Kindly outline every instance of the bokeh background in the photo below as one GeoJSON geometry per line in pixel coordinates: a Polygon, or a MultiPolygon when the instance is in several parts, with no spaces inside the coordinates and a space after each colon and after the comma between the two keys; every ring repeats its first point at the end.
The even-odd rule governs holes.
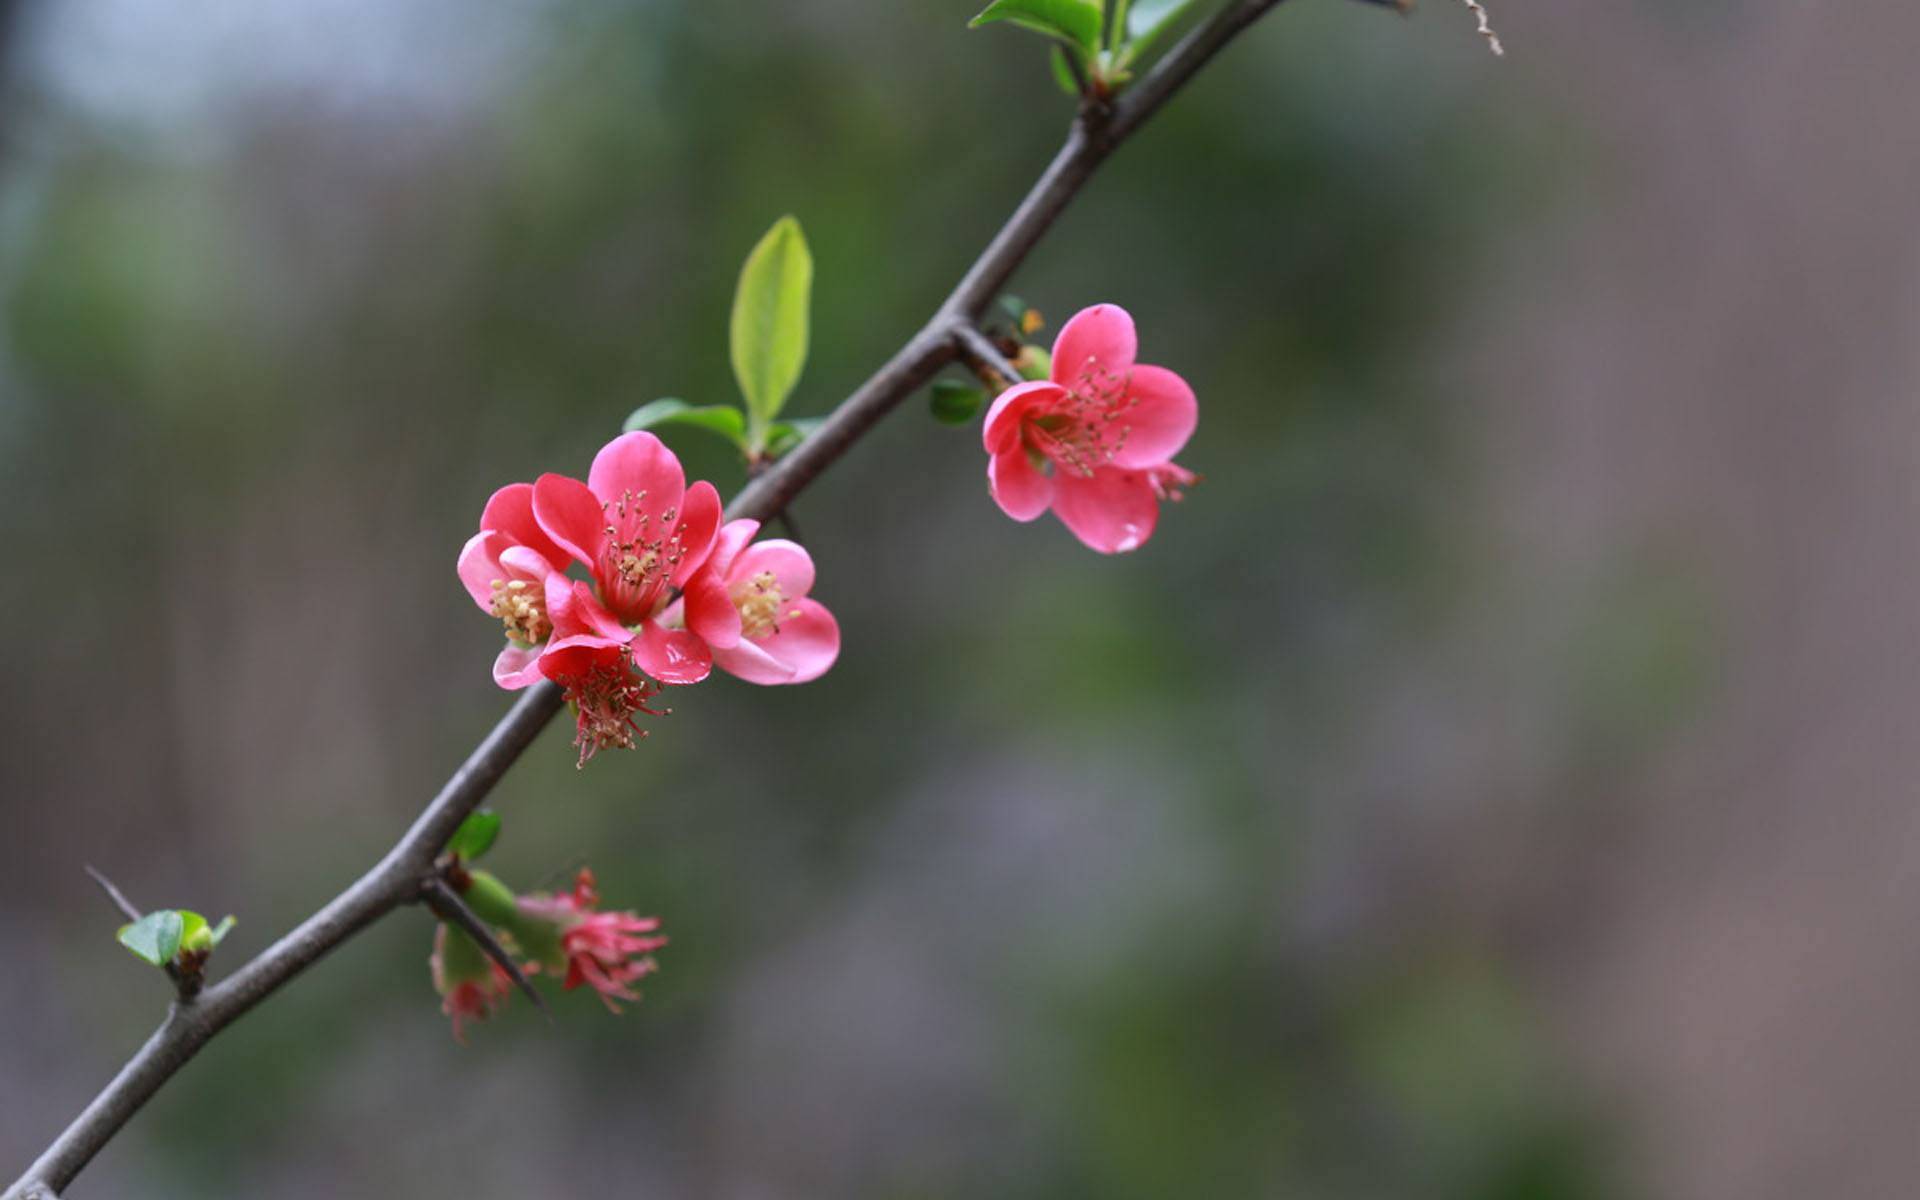
{"type": "MultiPolygon", "coordinates": [[[[428,984],[429,919],[406,912],[358,938],[204,1051],[72,1188],[72,1197],[1197,1197],[1756,1200],[1909,1195],[1920,1164],[1917,710],[1920,694],[1919,127],[1910,65],[1920,11],[1894,0],[1497,5],[1509,58],[1488,57],[1464,10],[1431,0],[1411,19],[1337,0],[1295,0],[1264,22],[1106,167],[1014,283],[1050,319],[1105,299],[1137,314],[1145,353],[1195,383],[1204,419],[1185,460],[1208,478],[1138,555],[1102,560],[1050,522],[1016,527],[986,499],[977,433],[936,426],[916,399],[810,489],[796,510],[847,638],[837,670],[801,691],[715,681],[678,696],[644,748],[575,771],[565,732],[550,729],[500,788],[499,872],[528,888],[588,856],[610,902],[663,915],[674,939],[644,1004],[615,1020],[575,993],[549,1026],[520,1002],[457,1048],[428,984]]],[[[1067,114],[1036,43],[1005,30],[966,32],[963,0],[540,0],[536,2],[11,0],[0,99],[0,593],[10,628],[0,716],[0,1172],[10,1179],[144,1039],[166,1002],[162,982],[112,942],[115,919],[79,869],[97,863],[142,902],[239,915],[229,963],[288,928],[377,855],[506,705],[486,674],[499,635],[456,584],[453,557],[494,485],[584,464],[632,407],[659,396],[731,400],[724,322],[738,261],[774,217],[799,215],[818,259],[813,354],[791,412],[825,412],[929,313],[1050,154],[1067,114]]],[[[694,433],[678,439],[691,468],[732,491],[739,469],[694,433]]]]}

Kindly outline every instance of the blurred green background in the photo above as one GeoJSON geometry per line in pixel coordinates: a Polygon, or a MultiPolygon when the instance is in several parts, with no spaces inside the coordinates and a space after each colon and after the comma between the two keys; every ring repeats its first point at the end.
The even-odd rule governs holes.
{"type": "MultiPolygon", "coordinates": [[[[1207,478],[1137,555],[1100,559],[1050,520],[1017,527],[986,498],[977,430],[939,427],[916,398],[818,482],[795,508],[846,641],[837,669],[803,690],[714,681],[678,695],[643,747],[575,770],[565,731],[551,729],[500,787],[496,870],[526,888],[590,858],[609,904],[661,914],[673,939],[643,1004],[617,1019],[570,993],[550,1026],[521,1002],[455,1047],[427,978],[430,920],[405,912],[362,935],[207,1049],[87,1171],[70,1196],[1427,1197],[1489,1200],[1902,1194],[1920,1153],[1900,1130],[1920,1095],[1910,789],[1920,580],[1912,551],[1916,281],[1910,10],[1871,0],[1840,23],[1776,3],[1496,9],[1510,57],[1490,59],[1464,11],[1432,1],[1410,21],[1362,4],[1295,0],[1242,40],[1102,171],[1013,283],[1053,323],[1098,300],[1132,310],[1146,360],[1182,371],[1201,396],[1201,429],[1182,460],[1207,478]]],[[[166,999],[79,868],[96,863],[140,901],[240,916],[215,968],[266,945],[376,857],[507,704],[487,677],[499,627],[473,611],[451,568],[492,487],[585,463],[633,407],[659,396],[731,401],[725,318],[740,258],[776,216],[798,215],[817,259],[812,356],[790,414],[825,413],[929,314],[1051,154],[1069,114],[1037,45],[946,0],[217,3],[163,12],[131,0],[65,0],[12,11],[0,132],[0,598],[13,623],[0,708],[0,1172],[11,1178],[144,1039],[166,999]]],[[[734,491],[739,468],[698,434],[673,435],[692,472],[734,491]]]]}

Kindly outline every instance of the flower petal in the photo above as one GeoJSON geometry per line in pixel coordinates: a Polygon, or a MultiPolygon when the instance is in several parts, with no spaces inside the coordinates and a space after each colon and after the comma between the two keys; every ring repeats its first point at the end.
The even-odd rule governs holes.
{"type": "Polygon", "coordinates": [[[1089,368],[1098,368],[1102,373],[1121,374],[1133,366],[1138,350],[1134,323],[1127,311],[1113,304],[1098,304],[1082,310],[1067,321],[1056,339],[1052,353],[1051,378],[1056,383],[1070,388],[1089,368]]]}
{"type": "Polygon", "coordinates": [[[533,505],[536,518],[543,531],[568,555],[590,567],[595,565],[605,540],[606,520],[600,502],[586,485],[573,478],[549,473],[541,476],[534,485],[533,505]]]}
{"type": "Polygon", "coordinates": [[[686,629],[669,630],[650,620],[643,623],[631,646],[636,665],[648,675],[662,683],[680,685],[700,682],[710,674],[713,660],[712,651],[698,635],[686,629]]]}
{"type": "Polygon", "coordinates": [[[1115,466],[1130,468],[1148,468],[1167,462],[1184,447],[1197,425],[1197,402],[1191,387],[1176,373],[1157,366],[1135,365],[1128,384],[1129,405],[1120,418],[1129,427],[1124,444],[1112,459],[1115,466]]]}
{"type": "Polygon", "coordinates": [[[1066,473],[1057,478],[1052,511],[1085,545],[1099,552],[1110,554],[1132,551],[1145,543],[1155,530],[1158,513],[1158,501],[1148,473],[1105,466],[1089,477],[1066,473]]]}
{"type": "Polygon", "coordinates": [[[761,523],[756,520],[743,518],[728,522],[720,529],[707,563],[722,579],[727,577],[731,564],[741,551],[749,545],[760,529],[761,523]]]}
{"type": "Polygon", "coordinates": [[[493,614],[492,581],[507,579],[507,574],[499,561],[499,554],[511,544],[510,539],[504,534],[484,530],[469,539],[463,547],[457,561],[457,574],[476,604],[489,615],[493,614]]]}
{"type": "Polygon", "coordinates": [[[760,645],[742,638],[734,647],[713,650],[714,662],[727,672],[747,682],[762,685],[775,685],[788,682],[796,672],[793,666],[776,658],[760,645]]]}
{"type": "Polygon", "coordinates": [[[711,483],[701,480],[687,488],[681,503],[678,529],[681,541],[682,558],[669,580],[671,586],[680,587],[709,560],[720,525],[723,507],[717,491],[711,483]]]}
{"type": "Polygon", "coordinates": [[[543,583],[546,578],[555,572],[555,568],[545,556],[531,547],[523,545],[509,545],[499,553],[499,563],[506,573],[505,578],[543,583]]]}
{"type": "Polygon", "coordinates": [[[983,446],[990,453],[1003,453],[1016,448],[1021,442],[1021,422],[1032,408],[1065,399],[1065,390],[1051,381],[1028,381],[1009,388],[998,396],[990,408],[983,424],[983,446]]]}
{"type": "Polygon", "coordinates": [[[510,690],[522,689],[540,680],[542,675],[539,662],[544,648],[523,646],[509,641],[501,650],[493,666],[493,678],[500,687],[510,690]]]}
{"type": "Polygon", "coordinates": [[[828,610],[816,600],[800,599],[780,618],[777,632],[758,643],[773,658],[790,666],[794,674],[782,682],[798,684],[810,681],[824,674],[836,661],[840,647],[840,632],[836,621],[828,610]]]}
{"type": "Polygon", "coordinates": [[[1034,520],[1053,502],[1056,490],[1056,480],[1039,470],[1032,464],[1023,448],[1016,446],[1006,452],[992,456],[989,461],[988,478],[992,496],[1006,514],[1017,521],[1026,522],[1034,520]]]}
{"type": "Polygon", "coordinates": [[[534,512],[533,501],[534,485],[527,483],[515,483],[499,489],[489,499],[483,510],[480,522],[480,529],[504,532],[514,541],[535,551],[556,568],[564,566],[567,554],[541,529],[534,512]]]}
{"type": "Polygon", "coordinates": [[[786,539],[770,539],[749,545],[737,558],[728,574],[728,583],[733,583],[750,579],[763,572],[771,572],[780,590],[791,601],[808,595],[815,581],[815,567],[809,554],[801,545],[786,539]]]}
{"type": "Polygon", "coordinates": [[[680,506],[686,489],[684,472],[678,459],[657,436],[644,430],[622,434],[605,445],[596,456],[590,469],[587,485],[601,503],[617,501],[625,492],[637,498],[644,494],[643,510],[655,513],[680,506]]]}
{"type": "Polygon", "coordinates": [[[624,661],[627,647],[621,642],[590,635],[575,635],[551,640],[539,657],[539,666],[542,674],[550,680],[561,683],[585,675],[597,665],[615,666],[624,661]]]}
{"type": "Polygon", "coordinates": [[[684,613],[685,624],[715,649],[731,647],[740,641],[742,628],[740,616],[719,573],[710,567],[699,572],[688,582],[681,601],[668,609],[665,615],[670,622],[678,609],[684,613]]]}
{"type": "Polygon", "coordinates": [[[633,635],[601,602],[586,583],[556,573],[548,576],[546,587],[548,618],[552,622],[556,639],[584,635],[620,644],[630,641],[633,635]]]}

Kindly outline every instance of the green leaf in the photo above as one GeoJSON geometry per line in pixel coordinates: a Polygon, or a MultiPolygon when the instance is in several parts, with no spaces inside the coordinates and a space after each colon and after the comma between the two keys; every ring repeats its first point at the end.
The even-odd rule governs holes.
{"type": "Polygon", "coordinates": [[[1050,63],[1054,79],[1062,91],[1071,97],[1077,98],[1081,95],[1080,88],[1070,68],[1065,47],[1055,44],[1050,55],[1050,63]]]}
{"type": "Polygon", "coordinates": [[[734,374],[746,402],[749,448],[764,446],[767,427],[778,415],[799,378],[807,356],[810,292],[814,265],[799,223],[788,215],[779,219],[749,254],[740,274],[730,320],[730,353],[734,374]]]}
{"type": "Polygon", "coordinates": [[[1133,0],[1132,7],[1126,18],[1128,42],[1134,54],[1142,51],[1169,28],[1194,0],[1133,0]]]}
{"type": "Polygon", "coordinates": [[[930,390],[930,409],[936,420],[949,425],[965,425],[977,414],[986,400],[986,393],[981,389],[967,384],[949,380],[936,380],[930,390]]]}
{"type": "Polygon", "coordinates": [[[140,957],[156,967],[163,966],[172,961],[180,946],[185,922],[181,912],[174,910],[158,910],[146,914],[136,921],[121,927],[117,934],[119,942],[140,957]]]}
{"type": "Polygon", "coordinates": [[[1097,52],[1103,17],[1101,0],[995,0],[969,23],[971,28],[996,21],[1005,20],[1027,29],[1063,39],[1090,55],[1097,52]]]}
{"type": "Polygon", "coordinates": [[[217,947],[237,924],[237,919],[230,914],[223,917],[221,921],[209,931],[209,938],[211,945],[217,947]]]}
{"type": "Polygon", "coordinates": [[[678,424],[703,429],[743,448],[745,444],[745,417],[739,408],[729,405],[692,406],[679,399],[665,398],[651,402],[634,411],[623,424],[623,431],[643,430],[665,424],[678,424]]]}
{"type": "Polygon", "coordinates": [[[472,813],[462,822],[448,842],[447,851],[468,862],[475,861],[485,854],[495,841],[501,826],[501,817],[491,810],[481,809],[472,813]]]}
{"type": "Polygon", "coordinates": [[[207,922],[201,914],[188,910],[178,910],[182,921],[182,930],[179,942],[179,948],[184,951],[210,950],[212,944],[207,922]]]}
{"type": "Polygon", "coordinates": [[[814,417],[774,423],[767,431],[767,452],[776,458],[784,455],[794,449],[824,423],[825,417],[814,417]]]}

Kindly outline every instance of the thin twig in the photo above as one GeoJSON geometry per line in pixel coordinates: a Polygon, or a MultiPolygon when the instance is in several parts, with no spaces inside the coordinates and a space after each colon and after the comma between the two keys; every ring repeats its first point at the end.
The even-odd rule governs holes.
{"type": "Polygon", "coordinates": [[[82,866],[86,873],[92,878],[118,910],[131,922],[138,922],[144,914],[135,906],[126,897],[105,875],[89,864],[82,866]]]}
{"type": "Polygon", "coordinates": [[[953,335],[958,352],[989,387],[1005,388],[1019,382],[1022,376],[1018,368],[1006,359],[997,345],[970,321],[956,323],[953,327],[953,335]]]}
{"type": "MultiPolygon", "coordinates": [[[[0,1200],[24,1200],[36,1190],[64,1189],[95,1155],[208,1040],[355,933],[416,896],[440,849],[563,705],[557,686],[544,681],[526,690],[381,861],[306,920],[189,1005],[173,1004],[165,1021],[76,1119],[66,1127],[0,1200]]],[[[726,509],[725,518],[771,519],[878,421],[956,357],[956,329],[974,322],[1104,159],[1147,120],[1229,41],[1281,0],[1235,0],[1184,38],[1110,108],[1082,112],[1054,159],[934,316],[793,451],[751,481],[726,509]]]]}
{"type": "Polygon", "coordinates": [[[536,1008],[551,1021],[552,1014],[545,1000],[517,962],[501,943],[491,927],[475,913],[447,883],[437,876],[431,876],[421,885],[421,899],[440,919],[455,925],[468,935],[492,960],[502,968],[536,1008]]]}

